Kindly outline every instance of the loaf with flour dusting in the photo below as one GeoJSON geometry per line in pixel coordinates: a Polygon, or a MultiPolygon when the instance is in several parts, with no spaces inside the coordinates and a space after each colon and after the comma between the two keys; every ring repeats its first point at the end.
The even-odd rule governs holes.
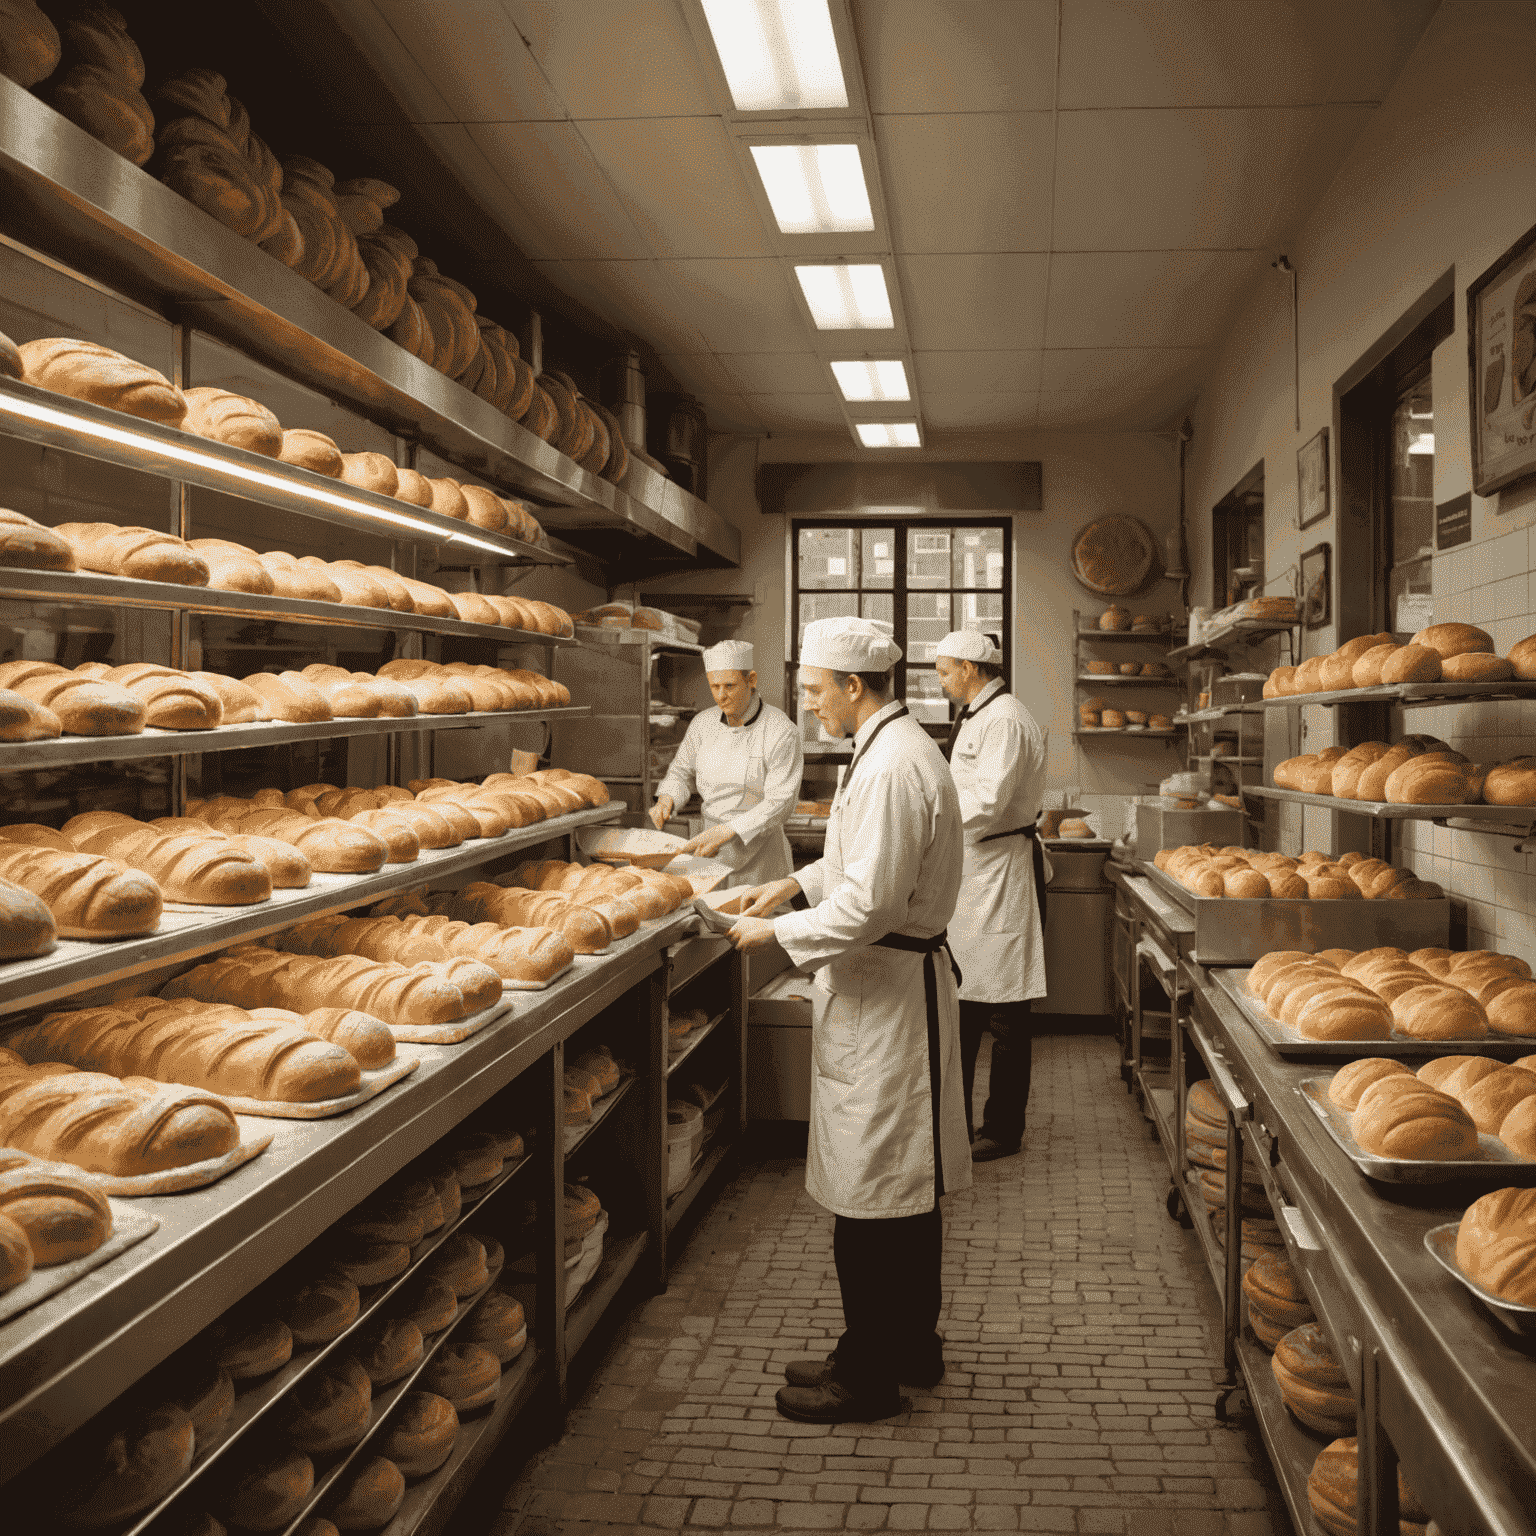
{"type": "Polygon", "coordinates": [[[158,927],[163,901],[161,889],[151,877],[136,869],[126,869],[113,858],[77,851],[61,834],[32,823],[0,827],[0,879],[11,881],[39,899],[50,912],[59,937],[83,939],[113,939],[153,933],[158,927]]]}
{"type": "Polygon", "coordinates": [[[117,812],[89,812],[70,819],[62,832],[81,852],[99,854],[152,876],[168,900],[203,905],[248,905],[269,899],[273,883],[264,865],[223,836],[207,836],[194,833],[167,833],[117,812]]]}

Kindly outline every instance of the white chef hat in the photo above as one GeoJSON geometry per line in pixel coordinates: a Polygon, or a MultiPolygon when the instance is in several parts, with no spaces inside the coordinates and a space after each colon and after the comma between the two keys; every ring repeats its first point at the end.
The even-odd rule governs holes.
{"type": "Polygon", "coordinates": [[[893,626],[888,622],[849,616],[839,616],[810,622],[807,626],[801,648],[800,664],[842,672],[887,672],[903,654],[892,638],[893,626]]]}
{"type": "Polygon", "coordinates": [[[754,649],[752,643],[736,640],[726,640],[706,649],[702,658],[705,672],[739,671],[746,673],[753,671],[754,649]]]}
{"type": "Polygon", "coordinates": [[[976,630],[963,630],[949,633],[938,644],[934,655],[952,659],[995,664],[999,661],[1001,653],[989,635],[976,630]]]}

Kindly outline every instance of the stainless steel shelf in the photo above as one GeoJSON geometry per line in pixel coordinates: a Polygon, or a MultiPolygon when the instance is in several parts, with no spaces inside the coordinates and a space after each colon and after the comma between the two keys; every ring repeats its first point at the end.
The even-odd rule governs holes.
{"type": "Polygon", "coordinates": [[[632,1272],[649,1243],[650,1233],[641,1231],[615,1241],[609,1239],[600,1268],[565,1315],[567,1356],[573,1360],[632,1272]]]}
{"type": "Polygon", "coordinates": [[[1107,641],[1114,642],[1133,641],[1138,643],[1170,645],[1172,640],[1171,630],[1153,632],[1107,631],[1094,628],[1080,628],[1075,632],[1079,640],[1107,641]]]}
{"type": "Polygon", "coordinates": [[[1189,661],[1213,654],[1219,654],[1223,646],[1229,643],[1252,644],[1277,635],[1291,632],[1298,628],[1298,622],[1282,623],[1247,620],[1230,624],[1210,634],[1201,642],[1173,648],[1168,654],[1170,661],[1189,661]]]}
{"type": "Polygon", "coordinates": [[[100,605],[164,610],[270,621],[380,630],[406,630],[494,641],[502,645],[577,646],[577,639],[415,613],[197,587],[84,572],[54,572],[8,568],[0,571],[0,600],[100,605]]]}
{"type": "Polygon", "coordinates": [[[0,433],[46,447],[76,453],[144,473],[174,479],[347,528],[389,538],[429,544],[469,557],[472,563],[572,564],[569,557],[265,456],[6,378],[0,380],[0,433]]]}
{"type": "Polygon", "coordinates": [[[1464,682],[1408,683],[1274,697],[1262,700],[1262,708],[1273,709],[1306,706],[1383,702],[1405,708],[1536,698],[1536,681],[1512,679],[1496,682],[1464,682]]]}
{"type": "Polygon", "coordinates": [[[690,1175],[688,1184],[667,1202],[666,1220],[669,1233],[675,1229],[736,1145],[736,1138],[727,1136],[723,1127],[721,1133],[716,1136],[702,1154],[699,1163],[690,1175]]]}
{"type": "Polygon", "coordinates": [[[1239,1363],[1257,1424],[1296,1530],[1304,1533],[1315,1528],[1307,1491],[1308,1478],[1318,1454],[1330,1442],[1308,1430],[1290,1415],[1285,1407],[1271,1365],[1271,1356],[1257,1344],[1240,1335],[1236,1343],[1239,1363]]]}
{"type": "Polygon", "coordinates": [[[577,625],[577,639],[586,644],[629,646],[639,646],[649,642],[651,649],[701,655],[706,647],[699,644],[666,638],[655,631],[639,629],[612,629],[593,626],[577,625]]]}
{"type": "Polygon", "coordinates": [[[589,1120],[578,1126],[566,1127],[567,1132],[576,1132],[564,1145],[563,1156],[566,1161],[572,1159],[617,1107],[636,1081],[635,1076],[626,1076],[614,1089],[600,1098],[589,1120]]]}
{"type": "Polygon", "coordinates": [[[493,838],[474,839],[457,848],[426,850],[410,864],[391,864],[372,875],[314,874],[308,887],[275,891],[269,900],[244,908],[184,908],[162,914],[159,932],[145,937],[112,941],[61,940],[50,954],[0,965],[0,1015],[37,1006],[79,991],[281,930],[298,920],[380,899],[396,891],[471,868],[582,827],[615,820],[623,807],[607,805],[561,816],[493,838]]]}
{"type": "Polygon", "coordinates": [[[633,457],[622,489],[595,476],[461,386],[429,367],[293,272],[109,150],[16,83],[0,78],[0,178],[9,224],[39,246],[91,275],[206,330],[322,394],[341,400],[486,479],[559,508],[539,513],[544,524],[580,542],[593,533],[623,534],[668,563],[740,563],[740,532],[705,504],[633,457]]]}
{"type": "Polygon", "coordinates": [[[1236,715],[1262,714],[1266,706],[1263,702],[1254,701],[1249,703],[1214,706],[1177,716],[1179,722],[1188,724],[1212,722],[1236,715]]]}
{"type": "Polygon", "coordinates": [[[1124,676],[1119,674],[1103,675],[1088,674],[1076,676],[1075,683],[1080,686],[1095,687],[1100,685],[1149,687],[1182,688],[1183,684],[1176,679],[1169,677],[1124,676]]]}
{"type": "Polygon", "coordinates": [[[23,772],[81,763],[96,763],[260,748],[289,742],[431,731],[473,729],[510,722],[589,716],[592,706],[581,705],[541,710],[475,712],[459,715],[420,715],[402,718],[343,718],[318,722],[257,722],[199,731],[147,728],[137,735],[96,737],[66,736],[39,742],[0,743],[0,771],[23,772]]]}
{"type": "Polygon", "coordinates": [[[269,1150],[210,1187],[139,1202],[162,1222],[157,1232],[79,1282],[0,1326],[0,1443],[4,1448],[4,1476],[27,1466],[292,1258],[372,1190],[438,1141],[444,1132],[657,968],[659,956],[689,916],[685,913],[645,924],[602,956],[582,960],[544,992],[517,994],[510,1013],[460,1045],[401,1047],[422,1059],[417,1071],[350,1113],[324,1120],[286,1121],[269,1150]]]}
{"type": "Polygon", "coordinates": [[[688,1059],[694,1052],[728,1015],[728,1010],[720,1013],[709,1019],[707,1023],[692,1031],[681,1050],[674,1056],[670,1054],[666,1067],[666,1075],[669,1079],[688,1059]]]}
{"type": "Polygon", "coordinates": [[[1346,799],[1263,785],[1244,785],[1243,792],[1257,797],[1290,802],[1343,813],[1363,815],[1378,819],[1445,821],[1450,817],[1512,827],[1536,826],[1536,806],[1507,806],[1476,804],[1408,805],[1346,799]]]}

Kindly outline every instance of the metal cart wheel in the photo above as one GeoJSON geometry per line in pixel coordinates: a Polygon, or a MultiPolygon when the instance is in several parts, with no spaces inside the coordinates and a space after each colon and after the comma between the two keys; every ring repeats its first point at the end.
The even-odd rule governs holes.
{"type": "Polygon", "coordinates": [[[1214,1416],[1218,1423],[1226,1423],[1252,1416],[1252,1408],[1246,1386],[1238,1385],[1219,1392],[1214,1403],[1214,1416]]]}
{"type": "Polygon", "coordinates": [[[1184,1229],[1189,1230],[1193,1228],[1193,1220],[1187,1209],[1183,1194],[1176,1184],[1170,1182],[1165,1202],[1168,1215],[1184,1229]]]}

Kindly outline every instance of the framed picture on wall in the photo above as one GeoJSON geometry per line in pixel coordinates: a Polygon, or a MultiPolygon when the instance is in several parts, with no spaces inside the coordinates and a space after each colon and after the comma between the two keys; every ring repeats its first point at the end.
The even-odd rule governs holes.
{"type": "Polygon", "coordinates": [[[1536,229],[1532,228],[1469,286],[1467,294],[1473,490],[1487,496],[1514,481],[1536,473],[1536,229]]]}
{"type": "Polygon", "coordinates": [[[1301,620],[1307,629],[1312,630],[1326,626],[1331,620],[1331,547],[1329,543],[1322,543],[1303,553],[1300,558],[1301,595],[1299,607],[1301,620]]]}
{"type": "Polygon", "coordinates": [[[1305,529],[1327,518],[1330,510],[1329,479],[1328,430],[1325,426],[1297,452],[1298,486],[1298,528],[1305,529]]]}

